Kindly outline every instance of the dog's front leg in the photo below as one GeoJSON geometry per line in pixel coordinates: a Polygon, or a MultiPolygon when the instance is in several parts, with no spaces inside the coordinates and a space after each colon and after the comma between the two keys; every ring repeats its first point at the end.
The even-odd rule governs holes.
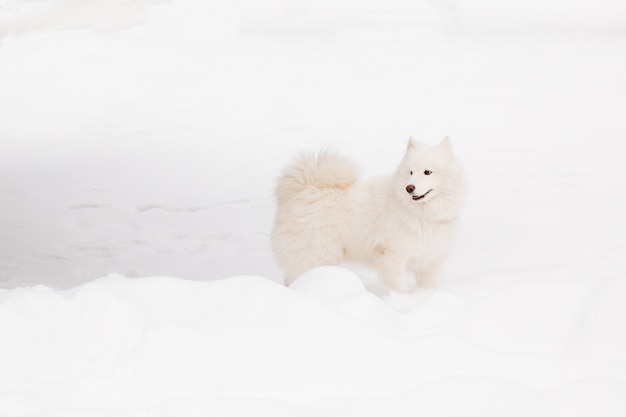
{"type": "Polygon", "coordinates": [[[431,288],[436,286],[439,282],[443,274],[443,262],[433,262],[426,264],[415,261],[409,264],[410,269],[414,274],[417,286],[421,288],[431,288]]]}
{"type": "Polygon", "coordinates": [[[409,292],[409,288],[407,276],[406,257],[391,249],[381,249],[375,254],[374,264],[377,271],[382,282],[390,289],[401,293],[405,293],[409,292]]]}

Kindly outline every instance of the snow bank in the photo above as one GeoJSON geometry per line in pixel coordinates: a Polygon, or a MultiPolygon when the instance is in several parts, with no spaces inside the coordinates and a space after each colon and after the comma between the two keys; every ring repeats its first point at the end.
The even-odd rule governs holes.
{"type": "Polygon", "coordinates": [[[494,0],[461,0],[455,3],[460,22],[464,25],[475,30],[485,29],[510,30],[518,31],[531,29],[556,33],[560,31],[619,31],[623,29],[626,17],[626,5],[618,0],[601,0],[596,2],[557,0],[533,0],[521,2],[505,2],[494,0]]]}
{"type": "Polygon", "coordinates": [[[17,34],[37,30],[85,29],[109,31],[129,28],[146,21],[151,5],[164,0],[61,0],[52,1],[48,0],[34,2],[14,0],[0,0],[0,37],[9,34],[17,34]]]}
{"type": "Polygon", "coordinates": [[[336,268],[312,270],[290,289],[260,277],[242,276],[211,282],[198,282],[162,277],[131,279],[113,275],[63,292],[41,287],[4,290],[0,293],[0,414],[8,416],[125,415],[265,415],[375,415],[502,416],[587,416],[594,413],[605,416],[622,416],[626,409],[626,337],[617,324],[626,321],[626,310],[616,303],[616,294],[626,294],[623,280],[611,279],[577,285],[532,283],[478,297],[463,292],[432,291],[381,299],[367,292],[353,273],[336,268]],[[415,309],[401,313],[394,308],[413,296],[415,309]]]}

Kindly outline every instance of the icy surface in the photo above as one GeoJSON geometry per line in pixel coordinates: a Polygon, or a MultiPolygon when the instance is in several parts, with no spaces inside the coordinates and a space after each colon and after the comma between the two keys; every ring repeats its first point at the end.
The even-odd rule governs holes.
{"type": "Polygon", "coordinates": [[[208,1],[0,0],[0,416],[379,416],[626,416],[626,204],[624,160],[626,156],[626,5],[613,0],[595,2],[529,1],[510,7],[495,1],[208,1]],[[409,135],[433,142],[449,134],[470,178],[471,192],[459,237],[440,288],[408,294],[388,294],[369,269],[316,268],[285,289],[268,245],[273,213],[272,189],[278,172],[299,150],[330,146],[358,159],[368,175],[394,170],[409,135]]]}

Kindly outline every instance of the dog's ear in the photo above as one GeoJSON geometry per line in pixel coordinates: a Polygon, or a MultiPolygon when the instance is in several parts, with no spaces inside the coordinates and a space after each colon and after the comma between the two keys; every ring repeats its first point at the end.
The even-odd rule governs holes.
{"type": "Polygon", "coordinates": [[[412,136],[410,136],[408,142],[407,146],[407,150],[409,150],[413,148],[417,147],[418,143],[412,136]]]}
{"type": "Polygon", "coordinates": [[[451,140],[449,136],[446,136],[439,145],[443,147],[443,148],[451,152],[452,150],[452,145],[451,140]]]}

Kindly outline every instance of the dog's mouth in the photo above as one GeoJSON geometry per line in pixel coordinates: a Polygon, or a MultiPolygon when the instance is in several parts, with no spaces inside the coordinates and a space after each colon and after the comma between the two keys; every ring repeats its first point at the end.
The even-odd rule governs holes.
{"type": "Polygon", "coordinates": [[[428,195],[434,189],[431,189],[422,195],[413,195],[412,198],[415,201],[421,200],[422,199],[428,195]]]}

